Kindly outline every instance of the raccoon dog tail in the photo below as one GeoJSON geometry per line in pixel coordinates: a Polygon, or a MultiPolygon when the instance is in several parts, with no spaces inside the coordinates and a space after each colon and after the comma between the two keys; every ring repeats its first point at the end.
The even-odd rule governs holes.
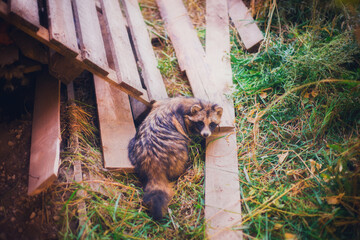
{"type": "Polygon", "coordinates": [[[168,180],[164,175],[160,173],[156,176],[149,177],[144,190],[144,196],[143,200],[154,220],[161,220],[166,212],[169,203],[172,197],[173,193],[171,184],[168,180]]]}
{"type": "Polygon", "coordinates": [[[161,220],[163,217],[168,205],[170,201],[170,197],[165,191],[159,190],[150,190],[152,191],[145,192],[143,200],[145,204],[149,207],[150,214],[151,214],[154,220],[161,220]]]}

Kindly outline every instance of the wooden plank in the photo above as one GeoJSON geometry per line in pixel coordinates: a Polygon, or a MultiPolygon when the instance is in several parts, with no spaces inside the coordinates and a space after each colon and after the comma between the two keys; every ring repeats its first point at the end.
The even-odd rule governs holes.
{"type": "Polygon", "coordinates": [[[66,56],[75,57],[78,55],[79,51],[77,42],[77,38],[75,29],[73,13],[72,9],[71,0],[60,0],[62,1],[54,0],[47,0],[47,4],[49,25],[49,31],[50,41],[61,49],[66,56]]]}
{"type": "Polygon", "coordinates": [[[256,50],[259,44],[264,38],[262,33],[254,21],[251,15],[251,10],[247,9],[245,5],[242,0],[228,0],[229,9],[229,13],[230,17],[236,28],[244,45],[247,50],[251,51],[256,50]]]}
{"type": "Polygon", "coordinates": [[[134,136],[136,132],[132,117],[128,96],[122,92],[116,90],[98,76],[94,75],[94,79],[100,128],[104,162],[104,168],[115,168],[127,172],[133,172],[133,167],[128,158],[128,154],[127,147],[130,140],[134,136]]]}
{"type": "Polygon", "coordinates": [[[207,140],[205,172],[205,217],[207,225],[206,233],[209,239],[242,239],[242,230],[232,230],[233,226],[241,222],[240,191],[239,186],[237,154],[236,135],[235,131],[227,131],[214,134],[207,140]]]}
{"type": "Polygon", "coordinates": [[[132,39],[134,44],[138,59],[141,70],[141,72],[148,94],[150,100],[158,100],[168,98],[165,86],[160,72],[157,67],[158,63],[155,56],[151,43],[150,37],[147,28],[140,10],[139,5],[137,0],[122,0],[131,33],[132,39]]]}
{"type": "MultiPolygon", "coordinates": [[[[242,230],[232,230],[231,227],[241,221],[241,212],[237,154],[236,133],[234,129],[229,128],[224,130],[220,128],[221,132],[216,133],[207,140],[205,178],[205,217],[207,225],[206,231],[209,239],[242,239],[242,230]]],[[[232,84],[232,76],[231,65],[229,57],[230,49],[230,40],[228,10],[227,0],[206,0],[206,59],[217,81],[212,86],[222,93],[221,98],[221,104],[224,108],[225,119],[229,119],[228,127],[234,126],[235,117],[233,100],[225,97],[225,94],[230,92],[232,84]]]]}
{"type": "Polygon", "coordinates": [[[106,58],[106,54],[98,17],[96,8],[94,0],[74,0],[74,10],[76,22],[77,29],[80,42],[81,55],[84,62],[90,65],[94,68],[97,68],[97,71],[102,72],[101,76],[108,74],[107,68],[109,68],[108,63],[106,58]]]}
{"type": "Polygon", "coordinates": [[[230,58],[230,40],[229,23],[227,3],[226,0],[207,0],[206,5],[206,60],[216,80],[209,85],[205,86],[216,89],[217,93],[220,93],[216,99],[220,105],[224,108],[221,126],[224,127],[234,127],[235,112],[233,100],[229,96],[232,92],[232,74],[230,58]]]}
{"type": "Polygon", "coordinates": [[[74,59],[69,57],[66,57],[56,52],[51,54],[51,56],[49,56],[49,70],[50,74],[61,81],[66,84],[68,84],[71,82],[81,74],[84,70],[83,68],[76,64],[74,59]]]}
{"type": "Polygon", "coordinates": [[[29,175],[28,195],[34,195],[39,193],[48,187],[57,178],[59,163],[60,139],[60,82],[49,75],[45,73],[37,78],[34,106],[32,130],[31,149],[29,175]]]}
{"type": "Polygon", "coordinates": [[[166,27],[168,33],[175,51],[181,70],[185,71],[190,82],[194,96],[205,100],[209,100],[211,95],[207,90],[205,86],[211,76],[209,67],[205,63],[205,53],[200,41],[188,15],[187,11],[181,0],[156,0],[158,6],[163,20],[164,20],[166,27]]]}
{"type": "Polygon", "coordinates": [[[106,27],[108,32],[109,38],[110,49],[111,49],[117,75],[120,84],[126,83],[136,89],[142,89],[142,87],[135,59],[131,46],[129,38],[125,24],[125,19],[122,14],[118,0],[101,0],[101,4],[106,27]]]}
{"type": "Polygon", "coordinates": [[[189,80],[194,96],[198,98],[215,102],[222,106],[224,109],[221,125],[222,128],[231,127],[233,126],[233,120],[231,117],[231,111],[234,111],[221,104],[224,98],[223,93],[216,88],[216,83],[218,80],[212,72],[210,67],[207,63],[205,57],[205,52],[198,37],[185,8],[181,0],[156,0],[161,15],[165,23],[167,31],[174,47],[181,70],[185,70],[185,71],[189,80]]]}
{"type": "Polygon", "coordinates": [[[34,31],[34,32],[38,30],[40,25],[38,6],[38,1],[36,0],[11,0],[10,3],[10,14],[13,19],[14,17],[14,21],[18,21],[20,22],[32,31],[34,31]]]}

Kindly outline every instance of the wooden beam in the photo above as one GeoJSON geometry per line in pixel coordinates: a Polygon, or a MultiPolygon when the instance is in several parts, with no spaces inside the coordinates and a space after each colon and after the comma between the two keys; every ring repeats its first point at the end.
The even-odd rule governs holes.
{"type": "Polygon", "coordinates": [[[256,50],[261,42],[264,38],[262,33],[254,21],[251,15],[251,11],[246,7],[242,0],[228,0],[229,9],[229,13],[230,17],[236,28],[244,45],[247,50],[252,51],[256,50]]]}
{"type": "Polygon", "coordinates": [[[133,167],[128,158],[128,154],[127,147],[130,139],[134,137],[136,131],[132,117],[128,96],[122,92],[116,90],[98,76],[94,75],[94,79],[100,128],[104,162],[104,168],[113,168],[127,172],[133,172],[133,167]]]}
{"type": "Polygon", "coordinates": [[[241,221],[241,212],[237,154],[236,133],[234,127],[235,117],[233,99],[225,97],[225,93],[230,93],[232,84],[232,73],[229,55],[230,51],[230,40],[228,10],[227,0],[206,0],[206,59],[217,81],[211,86],[221,93],[221,104],[224,108],[225,120],[231,120],[225,125],[230,128],[224,129],[220,128],[220,132],[216,133],[207,140],[205,172],[205,217],[207,225],[206,233],[209,239],[242,239],[242,230],[232,230],[231,226],[241,221]]]}
{"type": "Polygon", "coordinates": [[[118,0],[101,0],[102,10],[105,22],[109,37],[109,41],[110,47],[114,61],[115,68],[120,84],[125,83],[137,89],[142,89],[142,87],[135,59],[132,49],[127,30],[125,26],[126,21],[122,14],[118,0]]]}
{"type": "Polygon", "coordinates": [[[106,54],[98,17],[96,8],[94,0],[74,0],[73,3],[77,29],[80,43],[81,53],[82,58],[84,62],[90,65],[95,68],[104,75],[108,74],[107,68],[109,69],[108,63],[106,58],[106,54]]]}
{"type": "MultiPolygon", "coordinates": [[[[81,67],[95,74],[102,76],[102,79],[109,83],[112,86],[130,95],[145,104],[150,106],[149,101],[147,94],[145,90],[141,88],[137,89],[123,82],[119,84],[117,76],[115,70],[109,70],[109,74],[105,76],[100,73],[95,69],[91,66],[83,62],[81,57],[79,54],[75,59],[75,63],[81,67]]],[[[25,27],[17,21],[13,21],[9,16],[8,9],[8,5],[4,2],[0,0],[0,17],[1,17],[15,26],[37,40],[56,51],[62,54],[66,55],[66,51],[64,52],[63,48],[59,46],[59,44],[50,41],[50,35],[48,30],[40,25],[38,32],[29,31],[29,29],[25,27]]]]}
{"type": "Polygon", "coordinates": [[[157,69],[158,64],[157,60],[155,56],[148,31],[139,7],[139,4],[137,0],[122,0],[122,4],[124,7],[129,26],[131,32],[131,36],[133,41],[138,59],[141,70],[141,72],[148,94],[150,100],[158,100],[168,98],[165,86],[160,72],[158,68],[157,69]]]}
{"type": "Polygon", "coordinates": [[[32,131],[30,163],[29,176],[28,195],[34,195],[39,193],[48,187],[56,179],[58,174],[60,146],[60,81],[45,73],[37,78],[34,105],[32,131]]]}
{"type": "Polygon", "coordinates": [[[71,82],[81,74],[84,70],[84,69],[77,64],[76,63],[74,59],[69,57],[65,57],[62,55],[56,52],[50,54],[49,59],[49,70],[50,74],[61,81],[65,84],[69,84],[71,82]]]}
{"type": "Polygon", "coordinates": [[[240,190],[239,186],[237,149],[236,136],[236,132],[234,131],[222,131],[211,136],[206,141],[207,146],[206,151],[205,178],[205,217],[207,226],[206,231],[208,239],[220,240],[225,239],[242,239],[242,230],[232,230],[241,220],[240,190]]]}
{"type": "Polygon", "coordinates": [[[39,17],[38,2],[37,0],[11,0],[10,3],[10,17],[14,19],[14,21],[18,21],[26,27],[31,31],[35,32],[39,29],[40,23],[39,17]]]}
{"type": "Polygon", "coordinates": [[[221,127],[234,127],[234,123],[235,115],[233,99],[230,97],[232,93],[232,74],[230,58],[230,40],[229,23],[227,3],[226,0],[207,0],[206,5],[206,60],[216,80],[205,87],[216,89],[217,93],[220,93],[216,99],[220,105],[224,108],[221,127]]]}

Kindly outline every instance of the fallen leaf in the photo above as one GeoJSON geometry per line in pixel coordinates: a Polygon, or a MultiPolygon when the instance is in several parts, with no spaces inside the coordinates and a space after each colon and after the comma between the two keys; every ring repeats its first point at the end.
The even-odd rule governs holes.
{"type": "Polygon", "coordinates": [[[282,228],[283,226],[283,224],[277,223],[275,224],[273,229],[276,230],[278,230],[282,228]]]}
{"type": "Polygon", "coordinates": [[[314,98],[315,97],[318,95],[318,92],[314,90],[311,92],[311,94],[314,98]]]}
{"type": "Polygon", "coordinates": [[[297,236],[295,234],[289,233],[285,233],[284,235],[284,239],[287,240],[297,240],[297,236]]]}
{"type": "Polygon", "coordinates": [[[317,162],[312,159],[308,160],[310,161],[311,171],[313,173],[314,173],[316,169],[315,170],[316,163],[317,162]]]}
{"type": "Polygon", "coordinates": [[[287,152],[277,155],[279,159],[278,161],[280,165],[281,164],[282,164],[288,155],[288,152],[287,152]]]}
{"type": "Polygon", "coordinates": [[[344,193],[340,193],[339,195],[335,196],[326,197],[326,200],[329,205],[336,205],[340,203],[340,201],[344,195],[344,193]]]}
{"type": "Polygon", "coordinates": [[[264,99],[268,96],[266,92],[261,92],[260,95],[260,97],[264,99]]]}
{"type": "Polygon", "coordinates": [[[340,201],[339,200],[336,196],[331,196],[333,197],[326,197],[326,200],[329,205],[335,205],[339,204],[340,201]]]}
{"type": "Polygon", "coordinates": [[[304,94],[304,98],[309,98],[310,96],[311,95],[307,92],[304,94]]]}

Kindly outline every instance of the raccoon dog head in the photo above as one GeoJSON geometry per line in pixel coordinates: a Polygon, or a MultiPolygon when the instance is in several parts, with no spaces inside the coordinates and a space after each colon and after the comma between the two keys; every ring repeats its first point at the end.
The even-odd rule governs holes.
{"type": "Polygon", "coordinates": [[[220,123],[221,117],[224,109],[216,104],[207,103],[205,104],[195,104],[191,106],[190,110],[190,114],[185,116],[185,122],[189,131],[193,134],[198,134],[204,137],[209,137],[214,130],[220,123]]]}

